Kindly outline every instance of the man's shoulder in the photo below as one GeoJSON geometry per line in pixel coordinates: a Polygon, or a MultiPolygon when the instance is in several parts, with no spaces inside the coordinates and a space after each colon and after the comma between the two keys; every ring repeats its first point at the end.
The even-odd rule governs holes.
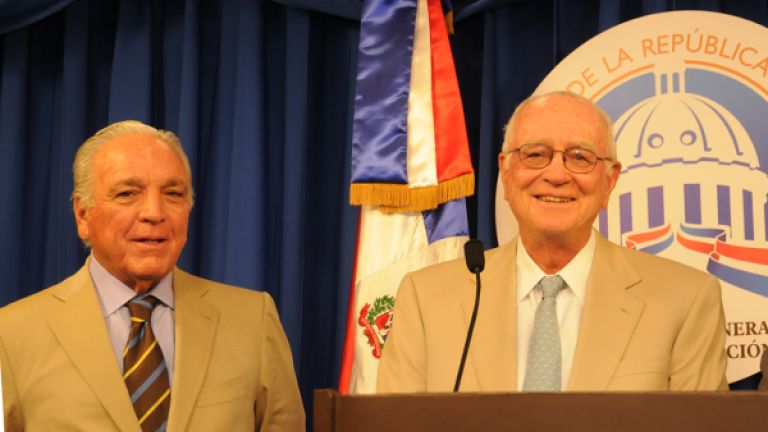
{"type": "Polygon", "coordinates": [[[36,322],[45,322],[45,320],[33,319],[29,319],[34,316],[39,318],[47,314],[57,301],[51,292],[54,287],[50,287],[13,302],[1,308],[0,309],[0,333],[4,330],[12,330],[20,324],[28,321],[31,326],[36,322]]]}
{"type": "MultiPolygon", "coordinates": [[[[415,271],[413,273],[427,275],[433,274],[456,273],[471,275],[467,267],[466,261],[464,256],[459,256],[461,257],[430,265],[415,271]]],[[[497,262],[503,253],[510,252],[510,245],[504,245],[484,251],[484,255],[486,266],[484,271],[487,271],[498,264],[497,262]]]]}
{"type": "MultiPolygon", "coordinates": [[[[438,289],[442,294],[450,292],[445,289],[450,287],[469,286],[473,287],[475,283],[475,276],[469,271],[464,256],[450,260],[427,266],[409,273],[407,277],[411,278],[420,290],[438,289]]],[[[485,269],[482,274],[483,277],[487,277],[493,274],[506,264],[503,262],[510,258],[505,255],[505,249],[508,253],[507,246],[502,246],[485,251],[485,269]]]]}
{"type": "Polygon", "coordinates": [[[465,262],[464,257],[459,257],[450,260],[430,265],[413,271],[411,274],[417,277],[425,277],[429,278],[434,277],[440,277],[448,275],[453,275],[463,273],[469,274],[465,262]]]}
{"type": "MultiPolygon", "coordinates": [[[[632,268],[645,283],[660,287],[666,287],[673,284],[679,289],[686,287],[696,287],[704,285],[708,282],[712,285],[717,285],[714,281],[718,280],[713,275],[680,262],[667,258],[645,252],[627,248],[610,242],[612,252],[621,256],[632,268]]],[[[606,263],[595,263],[595,265],[603,265],[606,263]]]]}
{"type": "Polygon", "coordinates": [[[616,249],[620,251],[627,260],[640,271],[644,273],[651,272],[673,272],[681,276],[702,278],[705,277],[714,277],[703,271],[674,260],[649,253],[628,248],[617,245],[613,245],[616,249]]]}
{"type": "Polygon", "coordinates": [[[272,303],[271,297],[268,293],[220,282],[194,275],[180,269],[176,269],[174,273],[174,284],[181,289],[193,289],[198,290],[204,299],[219,306],[225,306],[229,308],[250,308],[256,305],[263,306],[264,302],[272,303]]]}
{"type": "Polygon", "coordinates": [[[61,281],[51,286],[22,298],[0,308],[0,323],[11,323],[19,320],[41,322],[46,321],[41,319],[30,320],[30,316],[41,317],[48,314],[64,304],[64,300],[88,283],[87,273],[81,268],[80,270],[61,281]]]}

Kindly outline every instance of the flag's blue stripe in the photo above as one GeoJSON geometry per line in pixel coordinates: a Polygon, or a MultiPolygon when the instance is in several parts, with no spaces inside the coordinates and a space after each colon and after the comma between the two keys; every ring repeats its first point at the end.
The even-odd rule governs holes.
{"type": "Polygon", "coordinates": [[[366,0],[363,6],[358,61],[353,127],[351,181],[359,183],[386,183],[407,184],[407,113],[416,12],[416,0],[401,0],[395,4],[390,0],[366,0]]]}
{"type": "Polygon", "coordinates": [[[438,240],[449,237],[458,236],[469,236],[467,213],[466,208],[466,202],[464,198],[462,198],[441,204],[437,209],[422,212],[424,219],[429,244],[433,243],[438,240]]]}

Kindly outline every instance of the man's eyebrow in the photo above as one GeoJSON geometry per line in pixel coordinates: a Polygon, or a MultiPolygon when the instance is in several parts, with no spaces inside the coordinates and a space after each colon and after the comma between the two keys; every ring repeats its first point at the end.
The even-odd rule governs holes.
{"type": "Polygon", "coordinates": [[[112,189],[122,186],[124,186],[143,187],[145,183],[138,178],[128,178],[119,181],[115,183],[112,189]]]}
{"type": "Polygon", "coordinates": [[[172,178],[170,179],[169,179],[163,183],[162,187],[169,187],[182,186],[186,188],[190,187],[186,184],[188,183],[182,179],[176,178],[172,178]]]}
{"type": "Polygon", "coordinates": [[[569,141],[568,146],[568,148],[580,148],[592,151],[596,151],[597,147],[597,146],[592,143],[583,141],[569,141]]]}
{"type": "Polygon", "coordinates": [[[534,145],[543,145],[552,147],[549,141],[543,138],[534,138],[522,142],[519,146],[534,145]]]}

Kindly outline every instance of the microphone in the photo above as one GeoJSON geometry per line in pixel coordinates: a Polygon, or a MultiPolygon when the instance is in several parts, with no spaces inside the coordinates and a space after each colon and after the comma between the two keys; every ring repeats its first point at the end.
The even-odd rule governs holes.
{"type": "Polygon", "coordinates": [[[484,270],[485,261],[484,256],[484,247],[482,241],[475,239],[471,239],[465,243],[464,248],[466,264],[471,273],[478,274],[484,270]]]}
{"type": "Polygon", "coordinates": [[[478,312],[481,286],[480,274],[484,269],[485,264],[483,243],[477,239],[471,239],[465,243],[464,248],[466,264],[469,271],[475,274],[476,278],[476,293],[474,306],[466,338],[460,363],[453,391],[458,392],[461,382],[468,352],[478,312]]]}

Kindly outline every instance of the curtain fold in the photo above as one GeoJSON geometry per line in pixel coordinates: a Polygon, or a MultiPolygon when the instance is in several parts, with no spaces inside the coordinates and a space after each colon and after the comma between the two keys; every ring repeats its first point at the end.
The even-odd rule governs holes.
{"type": "Polygon", "coordinates": [[[0,0],[0,34],[12,31],[18,29],[45,18],[61,10],[75,0],[0,0]]]}
{"type": "Polygon", "coordinates": [[[152,80],[153,52],[152,39],[156,32],[151,27],[151,0],[137,0],[130,2],[121,2],[118,6],[118,14],[109,90],[108,122],[111,123],[122,120],[131,119],[149,123],[153,118],[151,98],[154,84],[152,80]]]}
{"type": "Polygon", "coordinates": [[[362,5],[362,0],[324,0],[320,1],[316,0],[270,0],[273,2],[288,7],[302,10],[310,12],[319,12],[349,19],[360,20],[362,5]]]}

